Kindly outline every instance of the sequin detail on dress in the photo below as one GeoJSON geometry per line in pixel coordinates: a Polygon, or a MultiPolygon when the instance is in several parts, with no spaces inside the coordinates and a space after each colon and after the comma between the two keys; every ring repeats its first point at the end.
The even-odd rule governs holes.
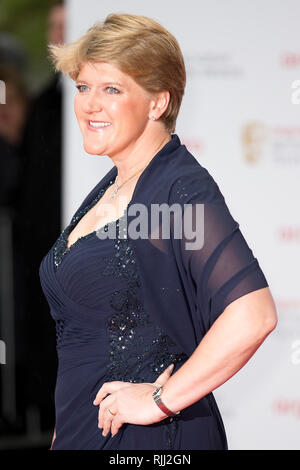
{"type": "MultiPolygon", "coordinates": [[[[119,221],[116,222],[116,232],[117,236],[114,245],[115,251],[114,256],[104,258],[104,268],[102,272],[103,276],[111,276],[115,279],[123,279],[127,286],[114,292],[110,295],[110,304],[114,312],[108,323],[108,332],[110,344],[109,359],[105,381],[111,381],[120,380],[135,383],[154,381],[171,363],[178,363],[188,358],[185,353],[179,353],[173,340],[162,330],[160,326],[152,321],[145,309],[142,300],[142,293],[141,284],[134,252],[130,239],[118,237],[119,221]]],[[[168,448],[173,450],[178,426],[178,416],[164,419],[168,448]]]]}
{"type": "Polygon", "coordinates": [[[107,380],[121,380],[133,382],[143,382],[149,380],[149,371],[143,370],[144,358],[152,357],[151,368],[151,374],[154,380],[169,364],[182,361],[187,358],[186,354],[177,354],[176,346],[169,336],[164,333],[160,326],[152,322],[141,300],[142,296],[141,285],[134,253],[130,239],[119,238],[118,233],[119,222],[117,222],[117,237],[114,245],[115,253],[113,257],[104,258],[104,264],[103,275],[126,280],[127,286],[112,293],[110,299],[110,304],[115,314],[109,319],[108,330],[110,341],[110,355],[107,373],[107,380]]]}

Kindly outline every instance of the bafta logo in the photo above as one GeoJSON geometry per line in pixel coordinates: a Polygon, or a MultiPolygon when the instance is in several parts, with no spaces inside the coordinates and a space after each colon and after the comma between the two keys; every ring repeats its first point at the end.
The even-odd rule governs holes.
{"type": "Polygon", "coordinates": [[[244,150],[244,154],[247,162],[251,164],[257,162],[261,156],[263,151],[263,146],[265,142],[266,138],[266,128],[264,124],[258,121],[254,121],[249,123],[244,126],[242,133],[242,142],[244,150]]]}

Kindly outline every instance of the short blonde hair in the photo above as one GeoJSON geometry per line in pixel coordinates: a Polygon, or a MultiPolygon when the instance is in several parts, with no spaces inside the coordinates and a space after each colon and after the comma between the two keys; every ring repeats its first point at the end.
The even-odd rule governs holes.
{"type": "Polygon", "coordinates": [[[87,31],[87,33],[71,44],[59,46],[49,45],[52,60],[57,70],[69,74],[74,81],[79,74],[81,67],[84,63],[101,61],[110,63],[116,66],[123,72],[129,75],[148,92],[153,93],[164,91],[169,91],[170,99],[168,107],[160,119],[164,122],[167,129],[171,133],[175,131],[176,120],[181,104],[186,82],[186,71],[183,56],[178,43],[174,36],[156,21],[147,17],[128,14],[109,14],[104,21],[97,23],[87,31]]]}

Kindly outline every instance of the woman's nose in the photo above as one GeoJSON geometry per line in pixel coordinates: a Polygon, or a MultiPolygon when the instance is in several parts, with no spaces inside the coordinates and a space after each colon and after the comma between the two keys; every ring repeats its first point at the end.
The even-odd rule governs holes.
{"type": "Polygon", "coordinates": [[[95,91],[89,93],[84,101],[83,107],[85,112],[90,113],[98,111],[101,111],[103,107],[102,105],[102,101],[100,95],[97,91],[95,91]]]}

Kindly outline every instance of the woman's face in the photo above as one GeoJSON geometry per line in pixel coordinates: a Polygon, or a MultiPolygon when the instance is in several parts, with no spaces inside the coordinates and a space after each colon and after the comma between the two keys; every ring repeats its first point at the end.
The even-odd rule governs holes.
{"type": "Polygon", "coordinates": [[[84,63],[76,80],[77,93],[75,99],[75,112],[83,136],[85,152],[95,155],[108,155],[112,157],[119,154],[126,149],[130,151],[141,137],[149,123],[151,96],[129,76],[111,64],[103,62],[84,63]]]}

